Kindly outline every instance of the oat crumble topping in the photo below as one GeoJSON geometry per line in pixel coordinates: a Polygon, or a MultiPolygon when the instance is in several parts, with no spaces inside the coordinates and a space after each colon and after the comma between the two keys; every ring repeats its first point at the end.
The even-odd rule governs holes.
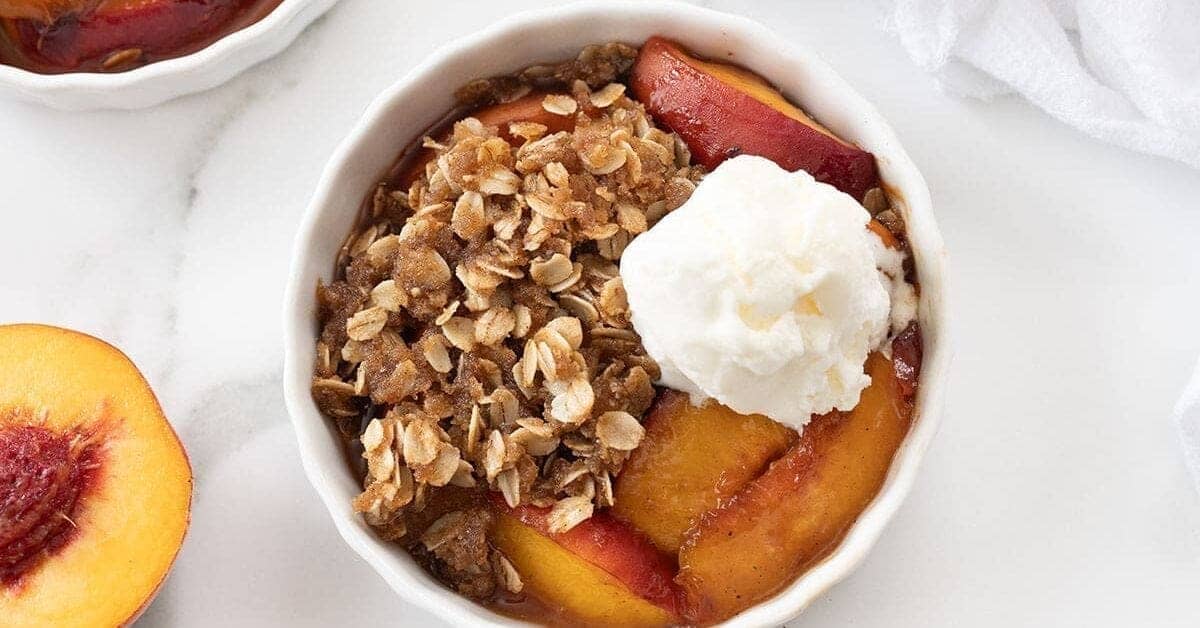
{"type": "MultiPolygon", "coordinates": [[[[319,406],[348,437],[360,439],[367,465],[364,489],[353,505],[386,539],[407,539],[407,516],[424,509],[430,494],[442,487],[482,487],[499,492],[510,506],[528,504],[553,508],[548,518],[552,531],[567,531],[613,501],[612,481],[644,434],[640,421],[653,400],[659,371],[630,325],[628,306],[617,263],[627,243],[686,200],[703,174],[680,139],[657,126],[616,80],[629,66],[637,50],[618,44],[588,47],[575,62],[529,69],[516,77],[475,81],[459,94],[467,102],[505,101],[525,94],[534,86],[559,85],[541,103],[548,112],[574,116],[574,131],[549,134],[543,124],[518,121],[501,130],[468,117],[455,123],[448,136],[423,140],[435,156],[406,191],[381,184],[367,220],[348,240],[338,264],[341,279],[318,288],[322,329],[312,393],[319,406]]],[[[419,533],[421,553],[435,557],[434,572],[471,597],[490,596],[494,586],[519,592],[522,582],[510,563],[485,542],[491,515],[485,507],[447,512],[419,533]]]]}

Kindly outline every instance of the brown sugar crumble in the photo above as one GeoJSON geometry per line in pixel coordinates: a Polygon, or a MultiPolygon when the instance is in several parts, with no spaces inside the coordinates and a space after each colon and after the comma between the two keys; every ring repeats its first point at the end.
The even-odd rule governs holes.
{"type": "Polygon", "coordinates": [[[575,61],[531,68],[513,76],[475,81],[458,92],[466,106],[510,101],[537,89],[548,91],[541,104],[546,111],[574,118],[573,130],[553,133],[537,122],[513,122],[501,130],[468,116],[455,122],[447,134],[423,139],[433,157],[407,189],[381,183],[363,222],[349,238],[337,263],[337,281],[318,287],[321,330],[311,395],[346,437],[360,441],[365,459],[364,489],[353,505],[384,538],[401,541],[438,576],[464,595],[484,599],[499,590],[520,592],[521,579],[507,559],[490,547],[487,537],[492,515],[478,497],[484,490],[498,492],[509,505],[551,506],[550,529],[564,532],[613,502],[612,481],[644,434],[641,420],[653,400],[659,371],[632,328],[618,262],[628,242],[685,202],[702,176],[681,139],[656,125],[620,82],[638,51],[621,43],[587,47],[575,61]]]}

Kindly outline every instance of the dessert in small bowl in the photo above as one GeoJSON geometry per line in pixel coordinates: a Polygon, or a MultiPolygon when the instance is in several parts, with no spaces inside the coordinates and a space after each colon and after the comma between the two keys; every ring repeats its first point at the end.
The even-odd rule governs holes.
{"type": "Polygon", "coordinates": [[[638,625],[778,624],[793,616],[858,562],[908,488],[920,454],[932,436],[947,358],[944,327],[942,251],[922,180],[877,114],[817,60],[749,21],[688,6],[605,3],[523,15],[442,51],[378,101],[329,167],[301,231],[287,303],[285,387],[307,470],[347,540],[405,597],[455,622],[638,625]]]}
{"type": "Polygon", "coordinates": [[[211,88],[283,49],[310,23],[337,0],[0,0],[0,90],[62,109],[133,108],[148,106],[182,95],[211,88]]]}

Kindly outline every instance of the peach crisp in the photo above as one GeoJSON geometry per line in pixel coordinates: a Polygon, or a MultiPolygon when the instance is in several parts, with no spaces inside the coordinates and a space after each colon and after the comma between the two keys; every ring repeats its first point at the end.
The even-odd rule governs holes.
{"type": "Polygon", "coordinates": [[[121,72],[157,61],[181,56],[200,50],[222,37],[256,22],[273,10],[281,0],[0,0],[0,62],[43,74],[74,72],[121,72]]]}
{"type": "MultiPolygon", "coordinates": [[[[871,154],[837,137],[748,70],[696,58],[672,42],[653,37],[639,48],[617,43],[589,46],[574,59],[473,82],[458,90],[459,110],[407,149],[365,202],[361,218],[337,257],[334,279],[317,287],[320,329],[312,394],[319,408],[339,428],[364,486],[353,506],[382,538],[399,544],[446,586],[508,616],[552,625],[706,625],[726,619],[775,594],[828,554],[878,492],[911,421],[922,346],[915,315],[916,281],[901,218],[890,208],[871,154]],[[795,209],[823,225],[835,204],[858,249],[833,249],[812,263],[851,263],[875,300],[871,334],[829,318],[846,315],[827,293],[813,292],[768,321],[741,310],[731,325],[762,333],[783,316],[796,325],[817,325],[842,346],[838,374],[824,365],[819,343],[787,353],[804,364],[774,376],[827,377],[784,387],[814,392],[801,420],[746,409],[744,395],[723,396],[734,367],[679,354],[647,317],[668,312],[680,329],[690,329],[687,311],[656,307],[633,289],[624,254],[678,226],[704,192],[737,221],[737,195],[713,196],[713,185],[742,154],[780,171],[777,186],[805,185],[824,205],[795,209]],[[696,372],[709,364],[721,364],[721,374],[696,372]]],[[[816,245],[784,241],[786,248],[816,245]]]]}

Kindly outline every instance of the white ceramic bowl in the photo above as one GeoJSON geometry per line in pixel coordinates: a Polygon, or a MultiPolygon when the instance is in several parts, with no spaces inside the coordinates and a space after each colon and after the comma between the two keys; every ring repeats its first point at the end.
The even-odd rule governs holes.
{"type": "Polygon", "coordinates": [[[50,75],[40,74],[0,63],[0,94],[65,110],[134,109],[152,106],[177,97],[206,90],[221,84],[254,65],[279,53],[291,43],[305,27],[335,4],[338,0],[283,0],[276,8],[256,23],[230,34],[191,54],[146,65],[129,71],[117,73],[70,73],[50,75]]]}
{"type": "Polygon", "coordinates": [[[738,626],[776,626],[799,614],[809,602],[846,575],[861,561],[910,489],[921,458],[936,430],[949,359],[943,242],[936,227],[926,183],[878,112],[810,51],[748,19],[687,5],[637,2],[616,3],[605,0],[518,15],[442,47],[376,99],[328,164],[299,230],[285,305],[285,396],[297,433],[304,467],[344,538],[403,598],[458,625],[511,625],[515,623],[457,596],[424,573],[400,547],[378,540],[349,505],[361,487],[350,471],[332,426],[318,411],[308,392],[317,330],[314,290],[319,277],[329,279],[340,243],[351,228],[361,202],[401,150],[452,107],[452,89],[472,78],[507,73],[531,64],[573,57],[585,44],[617,40],[636,44],[657,33],[668,37],[705,56],[737,62],[762,74],[835,132],[875,153],[884,180],[898,196],[914,251],[921,284],[920,321],[924,333],[925,353],[914,425],[895,458],[885,485],[834,553],[773,598],[752,607],[727,623],[738,626]]]}

